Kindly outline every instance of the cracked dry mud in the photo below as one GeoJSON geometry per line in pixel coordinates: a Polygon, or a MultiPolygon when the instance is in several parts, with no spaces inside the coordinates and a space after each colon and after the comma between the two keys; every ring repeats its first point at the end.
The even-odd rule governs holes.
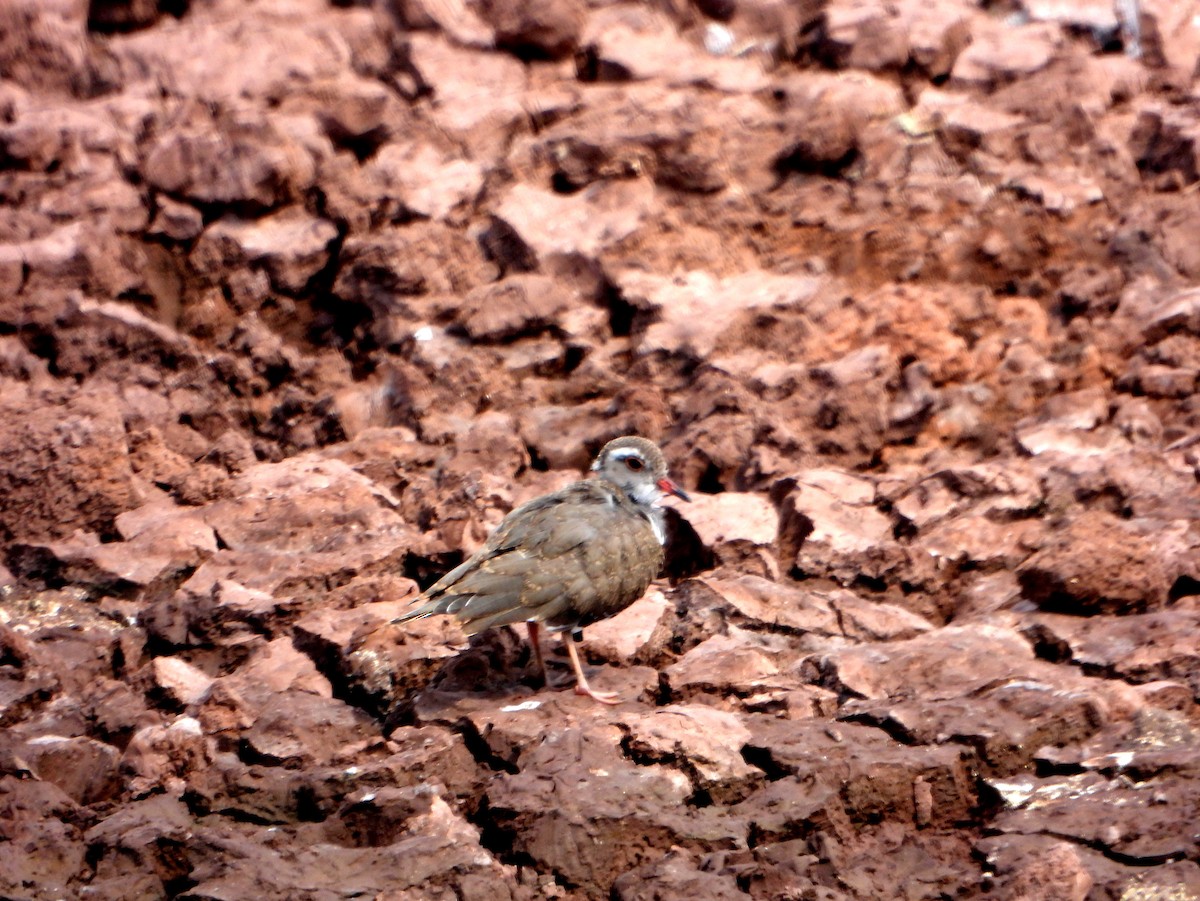
{"type": "Polygon", "coordinates": [[[734,899],[1200,899],[1200,80],[1200,4],[1193,0],[1058,4],[1021,0],[673,0],[661,2],[366,0],[12,0],[0,7],[0,879],[3,899],[729,900],[734,899]],[[417,592],[474,549],[513,506],[577,478],[602,441],[632,431],[659,441],[694,503],[668,513],[672,537],[663,578],[631,609],[586,631],[591,680],[624,700],[612,709],[537,684],[527,645],[507,629],[466,641],[445,618],[384,627],[417,592]]]}

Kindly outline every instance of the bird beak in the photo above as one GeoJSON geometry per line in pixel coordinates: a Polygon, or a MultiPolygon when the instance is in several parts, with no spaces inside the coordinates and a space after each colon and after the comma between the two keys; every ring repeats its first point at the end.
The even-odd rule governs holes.
{"type": "Polygon", "coordinates": [[[666,494],[675,496],[686,502],[690,502],[690,498],[686,492],[677,485],[669,478],[664,478],[657,481],[657,486],[666,494]]]}

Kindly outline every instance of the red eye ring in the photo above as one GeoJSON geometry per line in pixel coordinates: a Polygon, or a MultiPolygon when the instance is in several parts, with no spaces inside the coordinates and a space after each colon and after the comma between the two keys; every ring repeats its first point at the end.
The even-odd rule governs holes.
{"type": "Polygon", "coordinates": [[[635,472],[640,471],[644,468],[644,462],[639,457],[631,456],[626,459],[626,464],[628,468],[635,472]]]}

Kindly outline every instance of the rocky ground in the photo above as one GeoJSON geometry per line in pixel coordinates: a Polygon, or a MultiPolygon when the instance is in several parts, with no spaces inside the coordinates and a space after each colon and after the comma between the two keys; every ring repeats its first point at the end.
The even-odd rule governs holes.
{"type": "Polygon", "coordinates": [[[795,899],[1200,899],[1200,150],[1200,3],[937,0],[394,0],[391,5],[301,0],[11,0],[0,8],[0,896],[6,899],[795,899]],[[593,683],[626,699],[613,709],[538,685],[525,642],[506,630],[466,642],[450,622],[385,623],[521,501],[575,479],[603,440],[633,431],[659,440],[694,503],[677,511],[665,577],[638,605],[586,634],[593,683]]]}

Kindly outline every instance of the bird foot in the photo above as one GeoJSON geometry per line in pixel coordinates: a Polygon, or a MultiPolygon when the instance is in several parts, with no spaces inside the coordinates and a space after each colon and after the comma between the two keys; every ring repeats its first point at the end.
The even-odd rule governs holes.
{"type": "Polygon", "coordinates": [[[608,692],[596,691],[585,685],[576,684],[574,689],[576,694],[582,696],[587,696],[601,703],[612,705],[620,703],[618,692],[608,692]]]}

